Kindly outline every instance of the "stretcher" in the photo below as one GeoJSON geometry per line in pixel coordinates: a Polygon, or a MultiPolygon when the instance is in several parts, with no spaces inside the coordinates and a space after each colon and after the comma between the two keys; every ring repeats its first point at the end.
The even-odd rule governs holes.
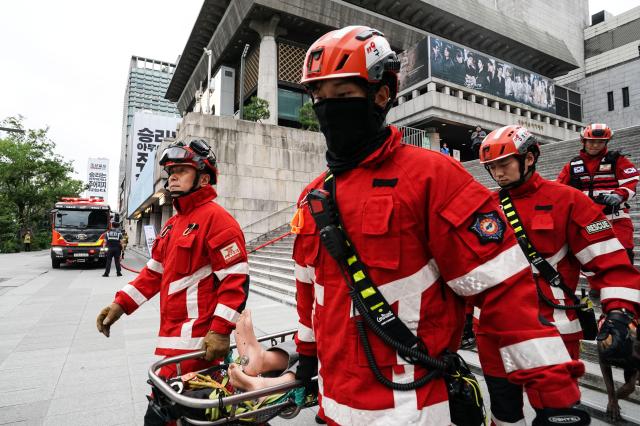
{"type": "MultiPolygon", "coordinates": [[[[230,396],[213,399],[196,398],[181,394],[183,390],[181,384],[174,378],[163,379],[156,372],[162,367],[176,363],[177,379],[182,375],[179,362],[203,357],[206,351],[202,350],[160,360],[154,363],[148,370],[149,383],[152,387],[154,396],[153,403],[161,409],[177,405],[204,411],[208,409],[216,409],[222,414],[218,419],[203,420],[185,416],[179,418],[181,424],[206,425],[233,425],[264,424],[277,416],[286,419],[292,419],[298,415],[302,409],[317,405],[317,398],[300,400],[299,398],[285,397],[304,385],[298,380],[258,390],[245,392],[237,392],[230,396]],[[271,397],[283,394],[285,398],[280,398],[274,403],[250,411],[238,412],[239,405],[254,402],[260,398],[271,397]]],[[[297,330],[289,330],[282,332],[263,336],[256,339],[264,345],[268,344],[274,346],[288,339],[292,339],[297,330]]],[[[227,364],[222,365],[198,372],[202,374],[216,370],[226,370],[227,364]]],[[[235,355],[235,343],[231,348],[235,355]]],[[[312,380],[317,382],[317,377],[312,380]]]]}

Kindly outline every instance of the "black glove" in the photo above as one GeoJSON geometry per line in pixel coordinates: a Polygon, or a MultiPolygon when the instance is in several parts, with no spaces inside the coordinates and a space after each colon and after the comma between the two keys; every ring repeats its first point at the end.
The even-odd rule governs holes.
{"type": "Polygon", "coordinates": [[[607,205],[612,207],[616,207],[620,205],[623,201],[622,196],[619,195],[614,193],[609,193],[607,194],[599,194],[596,200],[599,204],[602,204],[607,205]]]}
{"type": "Polygon", "coordinates": [[[631,345],[628,343],[630,334],[629,325],[633,319],[632,315],[622,311],[614,311],[608,313],[605,320],[602,325],[596,339],[599,343],[600,355],[606,360],[616,360],[628,358],[631,354],[631,345]]]}
{"type": "Polygon", "coordinates": [[[576,426],[589,425],[591,420],[589,414],[585,411],[575,408],[546,408],[542,409],[536,409],[536,416],[531,426],[557,426],[560,424],[565,425],[576,426]]]}
{"type": "Polygon", "coordinates": [[[317,381],[311,381],[318,373],[318,360],[316,356],[308,356],[300,354],[299,356],[297,370],[296,368],[295,378],[303,382],[303,385],[307,394],[318,394],[318,388],[317,381]]]}

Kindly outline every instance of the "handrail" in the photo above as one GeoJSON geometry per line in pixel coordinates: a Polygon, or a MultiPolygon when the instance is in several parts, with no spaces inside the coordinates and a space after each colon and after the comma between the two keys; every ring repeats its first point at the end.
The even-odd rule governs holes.
{"type": "Polygon", "coordinates": [[[293,203],[283,208],[269,214],[256,221],[242,227],[243,231],[247,231],[248,229],[249,228],[270,218],[285,211],[286,210],[291,208],[297,205],[297,203],[293,203]]]}
{"type": "Polygon", "coordinates": [[[253,253],[261,249],[278,241],[292,234],[292,233],[293,232],[289,231],[285,233],[251,250],[247,252],[249,254],[253,253]]]}

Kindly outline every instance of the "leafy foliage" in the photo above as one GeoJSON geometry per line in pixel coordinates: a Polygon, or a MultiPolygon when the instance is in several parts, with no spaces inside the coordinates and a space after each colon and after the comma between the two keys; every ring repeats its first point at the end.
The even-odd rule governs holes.
{"type": "Polygon", "coordinates": [[[309,101],[302,106],[299,111],[299,120],[303,129],[308,130],[315,131],[319,131],[319,123],[317,118],[313,109],[313,105],[311,101],[309,101]]]}
{"type": "Polygon", "coordinates": [[[268,119],[270,116],[269,108],[269,104],[267,100],[260,98],[256,96],[252,96],[248,104],[243,107],[243,119],[256,122],[256,121],[260,122],[264,119],[268,119]]]}
{"type": "Polygon", "coordinates": [[[63,159],[60,155],[55,153],[55,143],[47,137],[48,129],[24,129],[22,116],[6,118],[0,126],[23,130],[24,133],[10,133],[5,137],[0,139],[0,252],[15,252],[22,244],[21,238],[27,229],[32,231],[32,249],[47,247],[50,237],[47,229],[49,212],[59,198],[65,196],[76,196],[85,188],[82,182],[71,177],[73,170],[72,163],[63,159]]]}

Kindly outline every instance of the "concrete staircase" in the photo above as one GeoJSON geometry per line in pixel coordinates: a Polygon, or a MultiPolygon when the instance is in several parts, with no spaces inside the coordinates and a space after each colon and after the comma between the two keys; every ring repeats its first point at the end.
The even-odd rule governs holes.
{"type": "MultiPolygon", "coordinates": [[[[294,263],[291,259],[294,237],[290,235],[249,255],[249,262],[251,278],[251,291],[295,307],[295,292],[294,263]]],[[[606,409],[606,400],[605,389],[598,363],[597,351],[593,342],[583,342],[582,357],[588,370],[579,383],[583,388],[583,404],[589,407],[592,415],[603,420],[606,409]]],[[[554,180],[566,162],[576,156],[581,146],[580,140],[575,139],[542,146],[538,170],[543,177],[554,180]]],[[[629,157],[634,164],[640,166],[640,125],[617,131],[608,147],[613,150],[620,150],[629,157]]],[[[620,402],[627,421],[617,424],[640,424],[640,392],[637,388],[628,400],[620,402]]],[[[491,189],[496,189],[496,185],[484,168],[477,160],[463,164],[470,173],[481,183],[491,189]]],[[[636,230],[635,236],[636,244],[636,266],[640,265],[640,208],[639,203],[640,197],[636,197],[630,203],[632,207],[632,217],[636,230]]],[[[248,247],[249,251],[289,231],[289,225],[284,225],[249,242],[248,247]]],[[[479,371],[479,363],[476,352],[463,351],[467,360],[473,368],[479,371]]],[[[613,373],[617,388],[622,385],[623,378],[621,369],[614,368],[613,373]]],[[[582,280],[582,284],[586,286],[586,280],[582,280]]],[[[598,305],[595,310],[600,313],[598,305]]]]}

